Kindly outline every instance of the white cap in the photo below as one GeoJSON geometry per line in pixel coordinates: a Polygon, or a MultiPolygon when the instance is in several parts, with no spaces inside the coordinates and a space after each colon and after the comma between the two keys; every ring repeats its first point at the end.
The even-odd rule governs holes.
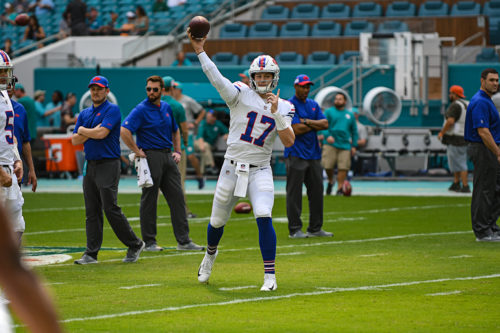
{"type": "Polygon", "coordinates": [[[129,11],[126,13],[126,17],[129,18],[135,18],[135,13],[131,11],[129,11]]]}

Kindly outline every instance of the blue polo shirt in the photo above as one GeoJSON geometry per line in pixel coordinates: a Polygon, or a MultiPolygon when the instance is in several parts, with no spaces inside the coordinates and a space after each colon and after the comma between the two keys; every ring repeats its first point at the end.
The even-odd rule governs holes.
{"type": "Polygon", "coordinates": [[[467,109],[464,133],[465,140],[471,142],[483,142],[477,131],[478,128],[488,128],[490,131],[495,143],[500,144],[500,118],[499,113],[489,95],[481,89],[471,99],[467,109]]]}
{"type": "Polygon", "coordinates": [[[80,126],[87,128],[93,128],[100,124],[111,131],[105,139],[93,139],[89,138],[84,144],[85,160],[99,160],[109,158],[119,158],[121,153],[120,148],[120,130],[121,114],[118,106],[107,101],[95,108],[92,104],[92,106],[80,112],[73,133],[77,133],[80,126]]]}
{"type": "Polygon", "coordinates": [[[138,147],[142,149],[159,149],[172,148],[172,134],[179,130],[175,121],[171,107],[166,102],[161,101],[159,106],[151,103],[147,98],[133,109],[123,122],[122,126],[127,129],[136,134],[136,142],[138,147]]]}
{"type": "MultiPolygon", "coordinates": [[[[317,160],[321,159],[321,150],[317,136],[317,131],[313,130],[300,135],[296,135],[294,145],[285,149],[284,154],[285,157],[294,156],[304,159],[311,160],[317,160]]],[[[292,120],[292,125],[295,124],[300,123],[300,118],[305,118],[315,120],[326,119],[319,105],[313,100],[308,98],[304,103],[295,96],[294,96],[288,100],[295,106],[295,114],[292,120]]]]}
{"type": "Polygon", "coordinates": [[[23,105],[13,100],[11,100],[14,111],[15,116],[14,123],[14,134],[17,140],[19,153],[22,154],[22,147],[23,143],[30,142],[31,139],[29,131],[28,124],[27,113],[23,105]]]}

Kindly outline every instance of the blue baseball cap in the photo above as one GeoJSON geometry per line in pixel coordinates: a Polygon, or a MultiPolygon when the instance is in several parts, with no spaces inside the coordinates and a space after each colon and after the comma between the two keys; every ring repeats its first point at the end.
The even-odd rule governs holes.
{"type": "Polygon", "coordinates": [[[88,85],[88,89],[89,88],[93,85],[97,85],[104,88],[109,88],[109,84],[107,79],[103,76],[94,76],[90,81],[88,85]]]}
{"type": "Polygon", "coordinates": [[[314,85],[314,84],[307,75],[303,74],[297,76],[294,82],[294,84],[297,84],[301,86],[308,84],[314,85]]]}

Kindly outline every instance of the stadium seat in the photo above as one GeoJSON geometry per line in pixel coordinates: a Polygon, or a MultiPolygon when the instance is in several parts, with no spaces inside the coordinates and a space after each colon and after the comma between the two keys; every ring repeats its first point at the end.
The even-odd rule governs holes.
{"type": "Polygon", "coordinates": [[[476,63],[484,63],[499,62],[499,57],[495,49],[494,48],[484,47],[486,48],[482,48],[481,52],[476,56],[476,63]]]}
{"type": "Polygon", "coordinates": [[[251,26],[250,26],[249,30],[248,37],[259,38],[266,38],[266,37],[270,38],[277,37],[278,33],[278,26],[270,22],[258,22],[251,26]]]}
{"type": "Polygon", "coordinates": [[[483,10],[483,14],[489,16],[500,16],[500,0],[492,0],[488,2],[486,2],[484,3],[483,10]]]}
{"type": "Polygon", "coordinates": [[[273,6],[266,7],[262,13],[261,18],[261,19],[270,20],[275,20],[286,19],[288,18],[290,14],[290,10],[288,8],[281,5],[273,5],[273,6]]]}
{"type": "Polygon", "coordinates": [[[318,6],[308,3],[304,3],[298,5],[293,8],[291,14],[291,18],[296,19],[314,19],[319,18],[320,11],[318,6]]]}
{"type": "Polygon", "coordinates": [[[316,51],[308,55],[306,62],[307,65],[334,65],[336,60],[336,56],[333,54],[327,51],[316,51]]]}
{"type": "Polygon", "coordinates": [[[473,1],[461,1],[459,2],[454,4],[451,9],[450,14],[450,16],[475,16],[480,14],[481,10],[481,6],[480,4],[473,1]]]}
{"type": "Polygon", "coordinates": [[[407,1],[395,1],[387,6],[386,13],[386,17],[410,17],[415,16],[416,12],[416,5],[407,1]]]}
{"type": "Polygon", "coordinates": [[[185,55],[186,59],[190,60],[193,66],[201,66],[199,59],[196,53],[194,52],[186,52],[185,55]]]}
{"type": "Polygon", "coordinates": [[[217,66],[238,65],[239,63],[239,56],[230,52],[219,52],[215,54],[214,54],[211,59],[217,66]]]}
{"type": "Polygon", "coordinates": [[[430,17],[447,16],[448,14],[448,4],[444,2],[440,1],[428,1],[422,4],[421,4],[419,9],[418,16],[423,17],[430,17]]]}
{"type": "Polygon", "coordinates": [[[309,36],[309,32],[310,28],[309,25],[305,24],[302,22],[288,22],[281,27],[280,34],[281,37],[304,37],[309,36]]]}
{"type": "Polygon", "coordinates": [[[352,63],[352,57],[358,57],[360,56],[360,52],[358,51],[346,51],[340,55],[338,63],[339,65],[342,64],[348,64],[352,63]]]}
{"type": "Polygon", "coordinates": [[[352,21],[348,23],[347,22],[344,32],[344,36],[359,36],[360,33],[364,32],[373,33],[374,31],[374,25],[372,22],[364,21],[352,21]]]}
{"type": "Polygon", "coordinates": [[[334,3],[326,5],[322,9],[321,14],[321,18],[346,18],[350,16],[350,7],[342,3],[334,3]]]}
{"type": "Polygon", "coordinates": [[[373,2],[361,2],[354,6],[353,10],[352,17],[378,17],[382,16],[382,8],[380,4],[373,2]]]}
{"type": "Polygon", "coordinates": [[[276,62],[277,60],[279,66],[286,65],[302,65],[304,62],[304,57],[300,54],[297,53],[293,51],[284,51],[286,52],[282,52],[276,56],[276,62]]]}
{"type": "Polygon", "coordinates": [[[245,25],[240,23],[230,23],[223,26],[220,31],[220,38],[242,38],[246,37],[248,29],[249,28],[245,25]]]}
{"type": "Polygon", "coordinates": [[[408,26],[405,22],[397,20],[390,20],[382,22],[378,25],[377,32],[378,33],[387,33],[402,32],[409,31],[409,27],[408,26]]]}
{"type": "Polygon", "coordinates": [[[489,39],[490,44],[500,44],[500,0],[491,0],[491,1],[484,3],[483,10],[484,15],[488,16],[489,24],[489,39]]]}
{"type": "Polygon", "coordinates": [[[240,64],[242,65],[249,66],[255,58],[259,56],[265,54],[262,52],[250,52],[242,56],[240,64]]]}
{"type": "Polygon", "coordinates": [[[318,37],[331,37],[340,36],[342,33],[342,25],[333,21],[320,21],[314,25],[312,29],[311,36],[318,37]]]}

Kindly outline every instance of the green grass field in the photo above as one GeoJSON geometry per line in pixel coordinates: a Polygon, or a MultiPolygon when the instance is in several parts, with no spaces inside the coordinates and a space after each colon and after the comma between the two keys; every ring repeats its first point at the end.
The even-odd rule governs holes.
{"type": "MultiPolygon", "coordinates": [[[[197,282],[197,271],[203,252],[176,252],[168,208],[162,199],[159,211],[158,243],[168,249],[160,253],[143,253],[137,263],[124,265],[121,261],[127,251],[106,224],[103,248],[97,265],[77,266],[72,261],[35,268],[52,293],[67,332],[319,332],[491,332],[500,330],[500,322],[497,312],[500,305],[500,244],[476,243],[470,227],[470,197],[325,197],[324,230],[335,232],[333,238],[294,240],[288,238],[284,196],[277,196],[274,205],[274,225],[278,236],[277,265],[278,290],[271,293],[259,292],[263,279],[263,266],[258,245],[258,231],[253,215],[233,215],[225,229],[216,263],[208,286],[197,282]]],[[[81,256],[85,242],[83,198],[82,194],[25,194],[24,214],[27,226],[24,242],[27,251],[60,251],[68,253],[75,259],[81,256]]],[[[190,221],[191,237],[197,243],[206,244],[206,229],[211,207],[212,196],[190,195],[188,200],[191,210],[201,217],[190,221]]],[[[119,202],[138,234],[139,195],[119,195],[119,202]]],[[[307,224],[307,202],[304,206],[305,231],[307,224]]]]}

